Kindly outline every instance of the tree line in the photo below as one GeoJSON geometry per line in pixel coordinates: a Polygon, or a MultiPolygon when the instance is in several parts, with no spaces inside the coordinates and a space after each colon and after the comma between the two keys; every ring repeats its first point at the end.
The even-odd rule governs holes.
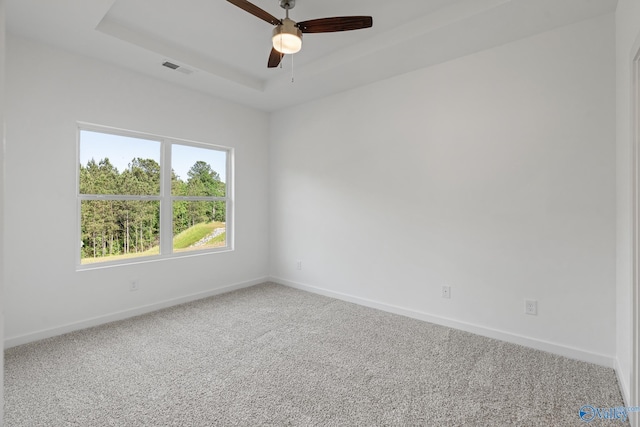
{"type": "MultiPolygon", "coordinates": [[[[144,252],[159,245],[160,223],[160,205],[158,200],[82,200],[81,205],[81,258],[110,256],[144,252]]],[[[160,165],[153,159],[134,158],[124,171],[119,172],[107,157],[97,162],[93,158],[84,165],[80,164],[80,193],[94,195],[117,195],[158,196],[160,192],[160,165]]],[[[172,170],[171,184],[171,195],[176,196],[208,196],[225,197],[226,185],[207,162],[198,161],[188,170],[186,182],[172,170]]],[[[173,204],[173,231],[174,236],[194,225],[213,221],[226,222],[226,205],[224,201],[196,201],[176,200],[173,204]]]]}

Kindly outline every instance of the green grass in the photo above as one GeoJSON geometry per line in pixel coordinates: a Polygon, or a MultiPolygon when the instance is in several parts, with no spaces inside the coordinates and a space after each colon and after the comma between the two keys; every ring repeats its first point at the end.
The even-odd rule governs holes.
{"type": "MultiPolygon", "coordinates": [[[[180,233],[173,238],[173,244],[174,252],[182,252],[226,246],[226,231],[210,240],[206,244],[196,247],[191,246],[210,234],[216,229],[225,227],[225,223],[221,222],[210,222],[197,224],[180,233]]],[[[89,257],[81,259],[81,264],[90,264],[108,261],[115,261],[157,255],[160,253],[159,246],[155,246],[144,252],[139,252],[122,255],[116,255],[101,257],[89,257]]]]}
{"type": "Polygon", "coordinates": [[[159,246],[155,246],[143,252],[133,252],[128,254],[116,255],[108,255],[104,257],[87,257],[81,259],[81,264],[92,264],[101,262],[122,260],[142,257],[156,255],[160,254],[159,246]]]}
{"type": "Polygon", "coordinates": [[[225,227],[225,223],[219,222],[212,222],[208,223],[203,223],[197,224],[185,230],[177,235],[173,237],[173,247],[178,250],[187,248],[214,232],[215,229],[225,227]]]}

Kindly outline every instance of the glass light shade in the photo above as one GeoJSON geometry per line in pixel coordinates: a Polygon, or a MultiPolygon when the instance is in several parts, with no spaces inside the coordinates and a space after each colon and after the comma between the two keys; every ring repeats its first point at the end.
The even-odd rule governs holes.
{"type": "Polygon", "coordinates": [[[279,33],[281,34],[274,35],[272,39],[274,49],[281,53],[286,54],[293,54],[299,52],[301,49],[302,44],[302,40],[298,37],[296,35],[284,33],[279,33]]]}
{"type": "Polygon", "coordinates": [[[302,46],[302,32],[295,26],[295,22],[285,17],[282,24],[275,27],[273,32],[272,43],[275,50],[283,54],[293,54],[299,52],[302,46]]]}

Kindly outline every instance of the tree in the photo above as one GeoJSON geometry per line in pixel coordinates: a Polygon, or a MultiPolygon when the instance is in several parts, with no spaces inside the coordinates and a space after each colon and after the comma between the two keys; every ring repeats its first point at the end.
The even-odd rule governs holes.
{"type": "MultiPolygon", "coordinates": [[[[113,201],[93,201],[82,201],[81,212],[83,228],[82,232],[83,244],[86,254],[90,247],[92,256],[105,256],[113,252],[114,232],[118,229],[113,201]]],[[[108,158],[104,158],[97,163],[92,158],[85,167],[80,166],[80,191],[84,194],[117,194],[118,188],[118,171],[110,162],[108,158]]]]}
{"type": "MultiPolygon", "coordinates": [[[[189,227],[188,202],[181,200],[177,200],[173,202],[173,232],[175,236],[189,227]]],[[[179,178],[172,168],[172,196],[188,196],[188,191],[186,183],[179,178]]]]}
{"type": "Polygon", "coordinates": [[[215,191],[217,187],[217,182],[220,182],[220,177],[218,173],[212,170],[211,166],[207,163],[203,161],[197,161],[186,174],[189,176],[188,183],[195,182],[199,182],[203,184],[205,191],[209,194],[198,194],[196,195],[209,196],[216,196],[215,191]]]}
{"type": "MultiPolygon", "coordinates": [[[[192,196],[224,196],[225,185],[220,180],[219,174],[213,170],[209,164],[203,161],[197,161],[188,172],[187,189],[187,195],[192,196]]],[[[224,202],[189,202],[187,207],[191,225],[199,223],[223,219],[226,213],[223,210],[224,202]]]]}

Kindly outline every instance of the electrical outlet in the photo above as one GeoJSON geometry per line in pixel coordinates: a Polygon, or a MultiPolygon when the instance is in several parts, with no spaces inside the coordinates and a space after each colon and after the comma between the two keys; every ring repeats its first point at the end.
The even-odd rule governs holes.
{"type": "Polygon", "coordinates": [[[531,315],[537,315],[537,301],[533,300],[525,300],[525,313],[531,315]]]}
{"type": "Polygon", "coordinates": [[[296,270],[302,270],[302,262],[301,260],[297,260],[296,263],[296,270]]]}
{"type": "Polygon", "coordinates": [[[131,292],[136,291],[139,289],[139,284],[137,280],[132,280],[130,283],[129,289],[131,292]]]}
{"type": "Polygon", "coordinates": [[[447,298],[447,299],[451,298],[451,290],[450,286],[445,285],[443,286],[442,287],[442,298],[447,298]]]}

